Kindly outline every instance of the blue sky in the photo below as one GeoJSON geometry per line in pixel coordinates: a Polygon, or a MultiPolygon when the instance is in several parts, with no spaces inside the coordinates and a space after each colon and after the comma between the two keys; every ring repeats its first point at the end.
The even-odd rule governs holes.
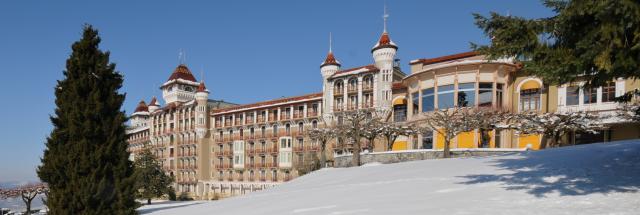
{"type": "MultiPolygon", "coordinates": [[[[102,39],[101,49],[111,51],[111,59],[126,78],[122,91],[128,94],[123,109],[130,113],[141,99],[149,100],[153,96],[161,96],[158,88],[169,76],[178,63],[178,53],[181,48],[186,51],[186,63],[198,78],[204,70],[205,80],[213,98],[238,103],[247,103],[276,98],[318,92],[322,89],[319,67],[328,50],[328,34],[333,31],[335,55],[346,68],[370,64],[372,60],[370,50],[380,36],[382,29],[383,0],[261,1],[90,1],[42,1],[8,0],[0,2],[0,72],[2,79],[0,86],[0,181],[36,180],[35,169],[44,148],[45,139],[52,128],[48,117],[54,110],[53,88],[62,74],[72,43],[80,38],[82,25],[87,22],[99,29],[102,39]]],[[[388,27],[391,37],[399,46],[398,54],[404,71],[408,73],[408,62],[414,59],[435,57],[469,50],[469,42],[487,43],[487,40],[473,23],[472,12],[486,14],[490,11],[528,17],[548,16],[552,13],[538,1],[483,0],[464,0],[432,1],[386,0],[390,16],[388,27]]]]}

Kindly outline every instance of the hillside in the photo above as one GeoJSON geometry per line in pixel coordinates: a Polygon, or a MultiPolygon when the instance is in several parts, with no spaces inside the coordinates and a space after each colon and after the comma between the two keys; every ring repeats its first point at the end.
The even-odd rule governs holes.
{"type": "Polygon", "coordinates": [[[172,202],[142,207],[139,211],[144,214],[349,214],[574,214],[637,214],[640,208],[640,140],[584,145],[482,158],[461,158],[441,160],[430,160],[384,165],[370,165],[356,168],[326,169],[301,177],[273,189],[219,201],[199,202],[172,202]]]}

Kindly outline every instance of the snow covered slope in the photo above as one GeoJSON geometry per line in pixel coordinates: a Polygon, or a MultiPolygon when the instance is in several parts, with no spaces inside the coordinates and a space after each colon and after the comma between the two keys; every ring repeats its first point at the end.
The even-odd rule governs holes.
{"type": "Polygon", "coordinates": [[[382,165],[370,165],[356,168],[326,169],[299,178],[275,188],[238,197],[218,201],[169,203],[141,208],[139,212],[150,214],[546,214],[640,214],[640,140],[576,146],[484,158],[467,158],[421,161],[382,165]]]}

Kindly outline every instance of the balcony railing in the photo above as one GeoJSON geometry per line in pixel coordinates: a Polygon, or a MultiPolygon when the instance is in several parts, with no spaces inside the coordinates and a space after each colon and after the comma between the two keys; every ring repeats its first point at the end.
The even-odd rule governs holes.
{"type": "Polygon", "coordinates": [[[265,117],[260,116],[258,117],[257,118],[257,123],[261,123],[265,122],[265,117]]]}
{"type": "Polygon", "coordinates": [[[368,91],[373,90],[373,85],[372,83],[370,84],[363,84],[362,86],[362,90],[364,91],[368,91]]]}
{"type": "Polygon", "coordinates": [[[295,113],[294,111],[293,118],[295,119],[299,119],[304,117],[304,115],[302,111],[296,111],[295,113]]]}
{"type": "Polygon", "coordinates": [[[334,89],[333,94],[336,95],[343,95],[344,93],[344,92],[341,88],[339,89],[334,89]]]}
{"type": "Polygon", "coordinates": [[[358,91],[357,86],[349,86],[347,90],[347,92],[351,94],[352,93],[357,93],[358,91]]]}
{"type": "Polygon", "coordinates": [[[294,146],[293,149],[294,152],[303,152],[304,150],[304,146],[294,146]]]}
{"type": "Polygon", "coordinates": [[[307,117],[311,117],[316,116],[318,115],[316,111],[308,111],[307,113],[307,117]]]}
{"type": "Polygon", "coordinates": [[[254,121],[253,117],[247,117],[245,121],[246,124],[252,124],[254,121]]]}
{"type": "Polygon", "coordinates": [[[291,119],[290,114],[289,112],[282,112],[280,116],[281,120],[287,120],[291,119]]]}
{"type": "Polygon", "coordinates": [[[276,168],[277,167],[277,163],[269,162],[264,165],[268,168],[276,168]]]}

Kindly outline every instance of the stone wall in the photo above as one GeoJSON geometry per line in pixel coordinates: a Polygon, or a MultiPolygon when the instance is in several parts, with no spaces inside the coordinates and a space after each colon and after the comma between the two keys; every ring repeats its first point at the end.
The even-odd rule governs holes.
{"type": "MultiPolygon", "coordinates": [[[[361,164],[374,163],[381,163],[385,164],[420,160],[435,159],[443,158],[443,150],[408,150],[404,151],[379,152],[369,153],[361,153],[361,164]]],[[[476,148],[472,149],[451,149],[451,157],[475,157],[499,155],[526,151],[526,149],[489,149],[476,148]]],[[[334,167],[347,167],[351,166],[352,159],[352,155],[339,155],[334,157],[334,167]]]]}

